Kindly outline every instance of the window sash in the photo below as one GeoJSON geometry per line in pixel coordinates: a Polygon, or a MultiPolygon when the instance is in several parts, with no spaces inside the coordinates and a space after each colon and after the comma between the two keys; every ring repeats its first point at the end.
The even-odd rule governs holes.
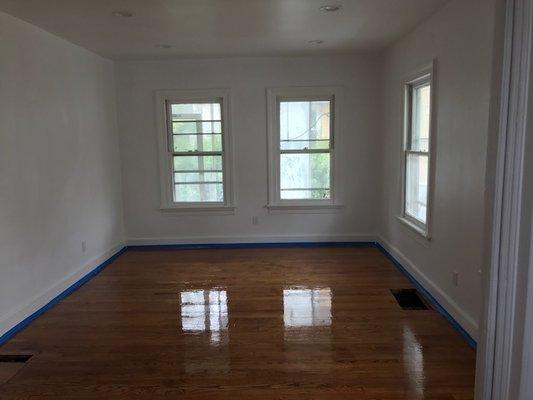
{"type": "Polygon", "coordinates": [[[405,164],[404,175],[404,179],[405,183],[404,188],[404,216],[420,227],[425,227],[427,223],[428,219],[429,197],[429,152],[411,151],[407,150],[409,151],[405,151],[404,166],[405,164]],[[418,199],[414,202],[425,207],[425,213],[424,217],[425,221],[420,220],[417,216],[409,212],[408,207],[408,194],[412,189],[418,191],[418,188],[412,188],[409,186],[408,175],[408,169],[409,167],[408,162],[410,154],[421,158],[423,157],[427,159],[428,168],[427,172],[426,181],[426,191],[425,196],[426,200],[425,204],[420,202],[418,199]]]}
{"type": "Polygon", "coordinates": [[[292,97],[288,96],[276,96],[276,140],[277,144],[276,145],[279,152],[298,151],[318,151],[327,150],[332,151],[334,147],[334,122],[335,116],[334,114],[335,100],[333,95],[321,95],[316,96],[296,96],[292,97]],[[311,139],[281,140],[281,103],[292,103],[301,102],[329,102],[329,139],[311,139]],[[322,141],[329,141],[329,145],[328,148],[320,149],[281,149],[281,143],[308,142],[319,142],[322,141]]]}
{"type": "MultiPolygon", "coordinates": [[[[408,104],[406,116],[407,120],[407,132],[405,144],[405,150],[417,151],[412,149],[413,139],[415,135],[414,128],[414,122],[415,102],[414,95],[415,91],[424,87],[429,86],[431,91],[433,89],[431,83],[431,76],[427,75],[422,77],[415,81],[411,83],[407,84],[407,100],[408,104]]],[[[431,120],[430,124],[429,141],[431,138],[431,120]]],[[[431,118],[431,109],[432,105],[430,99],[430,120],[431,118]]]]}
{"type": "Polygon", "coordinates": [[[332,153],[331,149],[309,149],[287,150],[283,150],[279,149],[280,154],[313,154],[328,153],[332,153]]]}
{"type": "Polygon", "coordinates": [[[172,156],[219,156],[223,155],[223,151],[191,151],[177,152],[171,151],[172,156]]]}
{"type": "Polygon", "coordinates": [[[198,100],[194,99],[181,101],[166,100],[167,136],[167,148],[168,154],[171,160],[170,166],[171,170],[170,183],[172,188],[171,195],[171,200],[173,204],[184,205],[189,206],[197,204],[225,204],[227,200],[226,178],[225,157],[225,137],[224,114],[224,104],[222,98],[215,98],[198,100]],[[179,151],[174,151],[174,137],[182,135],[186,136],[217,135],[221,135],[221,151],[203,151],[199,150],[179,151]],[[220,108],[220,120],[216,119],[205,119],[187,118],[183,120],[174,120],[172,113],[172,106],[179,104],[219,104],[220,108]],[[180,186],[185,187],[204,186],[206,185],[222,185],[223,191],[223,197],[221,201],[208,201],[204,200],[194,201],[176,201],[176,195],[175,188],[180,186]],[[197,168],[192,170],[174,169],[174,157],[198,157],[198,161],[199,159],[206,156],[217,156],[221,157],[221,168],[216,170],[197,168]],[[175,123],[179,122],[188,123],[195,123],[200,126],[204,123],[220,123],[220,132],[194,133],[174,133],[173,128],[175,123]],[[200,174],[217,172],[222,173],[222,181],[176,182],[176,173],[190,173],[195,172],[200,174]]]}

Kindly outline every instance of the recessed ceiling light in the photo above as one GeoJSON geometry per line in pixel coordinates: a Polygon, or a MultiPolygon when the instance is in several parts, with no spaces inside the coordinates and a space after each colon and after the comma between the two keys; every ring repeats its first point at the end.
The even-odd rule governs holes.
{"type": "Polygon", "coordinates": [[[339,5],[324,5],[319,8],[320,11],[325,12],[333,12],[337,11],[341,9],[341,6],[339,5]]]}
{"type": "Polygon", "coordinates": [[[166,44],[159,44],[154,47],[164,49],[168,49],[172,48],[172,45],[166,44]]]}
{"type": "Polygon", "coordinates": [[[111,13],[113,16],[118,17],[128,18],[133,16],[133,13],[126,11],[115,11],[111,13]]]}
{"type": "Polygon", "coordinates": [[[309,44],[318,45],[323,44],[325,42],[322,40],[311,40],[308,42],[309,44]]]}

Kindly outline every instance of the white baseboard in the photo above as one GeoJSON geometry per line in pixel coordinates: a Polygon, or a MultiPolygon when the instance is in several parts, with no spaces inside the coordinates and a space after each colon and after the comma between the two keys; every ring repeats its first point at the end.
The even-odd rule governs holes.
{"type": "Polygon", "coordinates": [[[10,312],[6,315],[0,316],[0,337],[21,322],[46,305],[57,296],[91,272],[97,267],[122,249],[125,245],[121,243],[114,246],[100,255],[93,258],[82,266],[61,280],[35,296],[25,304],[10,312]]]}
{"type": "Polygon", "coordinates": [[[208,236],[186,237],[159,237],[131,238],[127,239],[127,246],[160,245],[197,244],[225,244],[248,243],[287,243],[310,242],[375,242],[378,237],[374,234],[315,234],[311,235],[260,235],[238,236],[208,236]]]}
{"type": "Polygon", "coordinates": [[[447,294],[436,284],[429,278],[411,261],[397,248],[382,237],[378,237],[378,242],[417,280],[419,284],[431,294],[438,302],[461,326],[474,340],[478,341],[478,323],[466,312],[447,294]]]}

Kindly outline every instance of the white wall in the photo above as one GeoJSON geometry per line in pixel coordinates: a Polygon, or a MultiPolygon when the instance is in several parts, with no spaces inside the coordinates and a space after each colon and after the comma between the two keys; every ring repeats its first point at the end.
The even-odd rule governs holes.
{"type": "Polygon", "coordinates": [[[216,242],[278,240],[348,240],[369,238],[375,234],[378,199],[377,155],[380,60],[375,56],[353,56],[274,58],[239,58],[144,62],[120,62],[116,64],[118,107],[124,188],[126,232],[130,243],[138,244],[147,243],[216,242]],[[314,214],[270,215],[264,207],[267,202],[266,88],[277,86],[345,86],[346,94],[342,119],[344,149],[337,148],[343,160],[343,167],[338,184],[344,191],[343,198],[344,210],[335,214],[314,214]],[[232,117],[236,197],[237,209],[235,215],[213,216],[184,216],[160,211],[160,198],[154,92],[163,89],[194,89],[198,88],[230,88],[232,93],[232,117]],[[252,215],[259,215],[259,225],[252,225],[252,215]]]}
{"type": "Polygon", "coordinates": [[[384,65],[382,161],[382,208],[380,230],[383,242],[396,257],[400,259],[423,284],[472,335],[476,337],[482,297],[482,282],[481,277],[484,225],[484,192],[490,98],[494,18],[494,0],[453,0],[414,31],[386,51],[384,65]],[[436,151],[436,170],[431,241],[425,241],[396,218],[401,209],[400,186],[403,81],[407,75],[434,59],[437,58],[436,151]],[[459,271],[459,286],[453,286],[452,271],[459,271]]]}
{"type": "Polygon", "coordinates": [[[104,59],[4,13],[0,13],[0,329],[0,335],[48,301],[119,248],[123,240],[121,187],[118,140],[116,129],[115,94],[112,63],[104,59]],[[86,241],[87,249],[82,253],[81,241],[86,241]]]}

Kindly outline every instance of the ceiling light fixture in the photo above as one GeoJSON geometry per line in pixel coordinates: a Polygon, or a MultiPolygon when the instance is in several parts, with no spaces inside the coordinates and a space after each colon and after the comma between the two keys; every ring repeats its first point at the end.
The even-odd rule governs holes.
{"type": "Polygon", "coordinates": [[[340,10],[342,7],[339,5],[324,5],[319,8],[320,11],[325,12],[334,12],[340,10]]]}
{"type": "Polygon", "coordinates": [[[113,16],[118,17],[128,18],[133,16],[133,13],[126,11],[115,11],[111,13],[113,16]]]}
{"type": "Polygon", "coordinates": [[[168,49],[172,48],[172,45],[166,44],[159,44],[154,47],[164,49],[168,49]]]}
{"type": "Polygon", "coordinates": [[[322,40],[311,40],[308,42],[309,44],[318,45],[323,44],[325,42],[322,40]]]}

